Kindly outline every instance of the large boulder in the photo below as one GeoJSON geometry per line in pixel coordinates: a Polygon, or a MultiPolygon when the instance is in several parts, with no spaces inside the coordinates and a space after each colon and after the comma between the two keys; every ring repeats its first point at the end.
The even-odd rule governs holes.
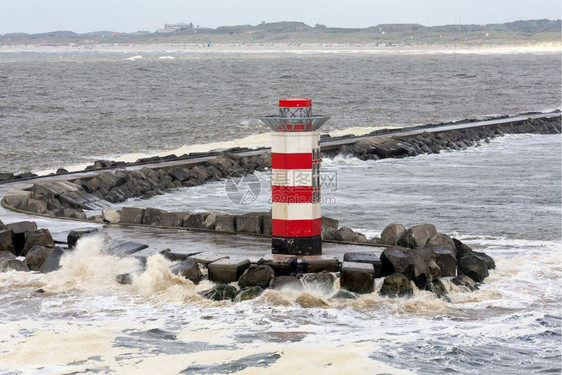
{"type": "Polygon", "coordinates": [[[98,228],[85,228],[83,229],[78,229],[70,231],[68,235],[67,236],[67,244],[69,249],[71,249],[75,247],[78,240],[82,237],[90,235],[95,234],[98,232],[98,228]]]}
{"type": "Polygon", "coordinates": [[[435,226],[431,224],[423,224],[421,225],[413,226],[406,231],[402,235],[398,241],[398,245],[403,247],[414,248],[421,248],[425,247],[430,238],[434,236],[437,232],[435,226]]]}
{"type": "Polygon", "coordinates": [[[6,229],[6,227],[2,221],[0,219],[0,231],[2,231],[6,229]]]}
{"type": "Polygon", "coordinates": [[[381,276],[388,276],[397,273],[404,275],[408,280],[413,279],[414,275],[414,262],[412,258],[405,252],[405,248],[403,252],[397,248],[388,248],[383,251],[380,258],[381,262],[381,276]]]}
{"type": "Polygon", "coordinates": [[[37,230],[37,226],[35,222],[27,221],[18,222],[12,223],[6,225],[6,229],[12,231],[12,237],[13,243],[15,250],[15,255],[20,255],[22,252],[25,244],[26,238],[26,232],[33,231],[37,230]]]}
{"type": "Polygon", "coordinates": [[[235,297],[234,300],[236,302],[240,302],[254,299],[258,297],[263,293],[263,289],[257,286],[253,286],[255,287],[246,287],[241,289],[237,292],[235,297]]]}
{"type": "Polygon", "coordinates": [[[322,217],[321,220],[321,235],[322,239],[332,239],[335,233],[338,229],[339,222],[338,220],[327,217],[322,217]]]}
{"type": "Polygon", "coordinates": [[[31,271],[39,271],[45,262],[49,257],[54,250],[53,248],[45,247],[40,245],[36,245],[28,251],[26,257],[26,263],[28,267],[31,271]]]}
{"type": "Polygon", "coordinates": [[[226,284],[220,284],[200,293],[203,297],[211,300],[218,301],[228,300],[232,301],[236,297],[237,291],[236,287],[226,284]]]}
{"type": "Polygon", "coordinates": [[[43,264],[40,269],[41,274],[42,273],[47,273],[55,271],[59,269],[60,267],[60,262],[61,258],[64,254],[65,251],[60,247],[55,247],[55,248],[47,259],[43,264]]]}
{"type": "Polygon", "coordinates": [[[436,256],[435,261],[439,267],[441,273],[441,277],[448,277],[456,275],[457,261],[455,255],[451,251],[443,249],[435,249],[434,251],[436,256]]]}
{"type": "Polygon", "coordinates": [[[483,252],[479,252],[475,251],[473,253],[477,255],[479,257],[483,259],[486,263],[488,270],[497,268],[496,267],[496,265],[494,259],[488,255],[483,252]]]}
{"type": "Polygon", "coordinates": [[[25,263],[19,260],[15,259],[6,259],[1,263],[0,264],[0,272],[19,271],[23,272],[27,272],[30,270],[29,269],[25,263]]]}
{"type": "Polygon", "coordinates": [[[167,211],[154,208],[146,208],[142,219],[142,224],[154,226],[158,226],[162,225],[163,215],[167,213],[167,211]]]}
{"type": "Polygon", "coordinates": [[[13,241],[12,235],[12,231],[10,230],[3,230],[1,231],[0,232],[0,251],[8,251],[11,253],[16,254],[16,252],[13,241]]]}
{"type": "Polygon", "coordinates": [[[381,243],[386,244],[392,245],[396,245],[401,236],[406,232],[406,228],[402,224],[396,223],[392,223],[385,227],[381,234],[381,243]]]}
{"type": "Polygon", "coordinates": [[[0,263],[1,263],[5,260],[16,259],[16,257],[11,251],[1,250],[0,251],[0,263]]]}
{"type": "Polygon", "coordinates": [[[459,240],[455,239],[453,239],[456,248],[456,252],[455,257],[456,255],[457,260],[459,260],[466,255],[469,254],[473,253],[473,251],[470,247],[463,243],[459,240]]]}
{"type": "Polygon", "coordinates": [[[396,273],[386,277],[384,280],[379,293],[382,296],[387,296],[392,298],[396,297],[411,296],[413,295],[413,289],[412,285],[409,280],[405,276],[401,274],[396,273]]]}
{"type": "Polygon", "coordinates": [[[451,280],[452,284],[459,286],[462,288],[468,289],[469,291],[473,291],[477,289],[476,282],[472,279],[466,275],[459,275],[451,280]]]}
{"type": "Polygon", "coordinates": [[[102,211],[102,217],[104,221],[104,222],[112,224],[117,224],[120,222],[121,218],[121,214],[118,212],[112,209],[108,208],[103,208],[102,211]]]}
{"type": "Polygon", "coordinates": [[[452,238],[442,233],[437,233],[431,237],[428,241],[426,245],[427,248],[430,248],[435,250],[440,249],[449,250],[452,254],[456,256],[456,246],[452,238]]]}
{"type": "Polygon", "coordinates": [[[347,227],[342,227],[335,232],[333,236],[333,239],[337,241],[349,242],[354,243],[362,242],[366,242],[368,241],[365,235],[362,234],[354,231],[351,228],[347,227]]]}
{"type": "Polygon", "coordinates": [[[333,288],[336,278],[333,274],[327,271],[322,271],[317,273],[308,273],[303,276],[303,282],[306,288],[321,292],[322,293],[327,294],[332,292],[333,288]]]}
{"type": "Polygon", "coordinates": [[[268,288],[271,280],[275,276],[274,271],[272,268],[266,265],[252,265],[243,273],[238,282],[240,287],[242,288],[250,286],[258,286],[264,289],[268,288]]]}
{"type": "Polygon", "coordinates": [[[48,229],[41,229],[30,232],[27,232],[25,238],[26,238],[25,243],[23,249],[23,255],[25,256],[30,249],[37,245],[50,248],[54,248],[54,241],[48,229]]]}
{"type": "Polygon", "coordinates": [[[482,282],[488,275],[488,268],[486,262],[481,258],[475,254],[471,253],[464,256],[457,263],[459,275],[467,275],[476,282],[482,282]]]}
{"type": "Polygon", "coordinates": [[[407,252],[414,264],[413,277],[412,279],[415,283],[418,288],[423,288],[426,284],[426,283],[432,279],[431,275],[430,262],[435,261],[436,255],[432,249],[424,248],[418,248],[414,249],[409,249],[407,252]]]}
{"type": "Polygon", "coordinates": [[[280,276],[272,279],[270,284],[270,288],[276,290],[282,291],[283,290],[295,290],[299,291],[303,290],[303,284],[301,280],[294,276],[280,276]]]}
{"type": "Polygon", "coordinates": [[[355,293],[362,294],[373,292],[374,288],[375,271],[371,264],[367,263],[349,262],[344,261],[341,268],[340,287],[355,293]]]}
{"type": "Polygon", "coordinates": [[[187,258],[187,259],[171,266],[170,271],[174,274],[179,275],[191,281],[195,284],[199,284],[201,277],[201,271],[198,264],[195,260],[191,258],[187,258]]]}

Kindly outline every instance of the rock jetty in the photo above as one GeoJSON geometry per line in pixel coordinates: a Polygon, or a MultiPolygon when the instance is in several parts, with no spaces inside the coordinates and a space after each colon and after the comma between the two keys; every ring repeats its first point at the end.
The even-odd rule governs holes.
{"type": "Polygon", "coordinates": [[[452,284],[464,291],[475,291],[495,267],[495,262],[489,255],[475,251],[460,241],[438,232],[432,224],[417,225],[407,229],[402,225],[394,223],[387,226],[383,231],[382,241],[391,242],[374,248],[370,253],[348,251],[341,260],[328,255],[320,256],[265,255],[257,259],[231,257],[227,254],[222,255],[202,252],[174,252],[167,249],[154,249],[145,244],[122,240],[113,240],[106,234],[99,232],[97,228],[75,230],[68,233],[66,243],[55,243],[48,229],[39,229],[35,222],[28,221],[4,224],[0,220],[0,272],[16,271],[49,273],[58,270],[61,266],[60,260],[66,254],[74,251],[81,238],[92,236],[102,236],[106,254],[117,258],[133,257],[139,260],[139,270],[135,274],[123,273],[116,276],[115,284],[129,284],[143,272],[149,257],[158,254],[172,261],[169,271],[197,284],[205,278],[214,283],[212,288],[201,293],[206,298],[217,300],[243,301],[255,298],[268,288],[276,290],[292,290],[303,293],[300,297],[304,305],[320,306],[310,300],[319,298],[309,294],[320,294],[327,298],[342,299],[358,298],[360,294],[376,293],[390,298],[412,296],[418,290],[429,291],[446,300],[452,284]]]}

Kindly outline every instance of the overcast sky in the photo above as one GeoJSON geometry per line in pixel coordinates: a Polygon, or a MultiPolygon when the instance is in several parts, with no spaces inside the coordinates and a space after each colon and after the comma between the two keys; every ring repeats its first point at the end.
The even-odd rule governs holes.
{"type": "Polygon", "coordinates": [[[69,30],[80,32],[106,30],[128,32],[142,30],[155,31],[166,23],[189,22],[205,27],[228,25],[258,24],[262,22],[291,21],[302,21],[312,26],[318,22],[333,27],[366,27],[384,23],[417,23],[428,26],[463,23],[487,24],[529,19],[561,19],[561,0],[330,0],[121,0],[0,0],[0,34],[15,32],[35,33],[59,30],[69,30]]]}

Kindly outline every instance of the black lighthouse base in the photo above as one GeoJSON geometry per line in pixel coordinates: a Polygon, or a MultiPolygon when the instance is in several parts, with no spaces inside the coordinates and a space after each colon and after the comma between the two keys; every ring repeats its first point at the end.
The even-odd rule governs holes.
{"type": "Polygon", "coordinates": [[[272,254],[297,255],[322,255],[322,246],[321,235],[308,237],[280,237],[274,236],[272,239],[272,254]]]}

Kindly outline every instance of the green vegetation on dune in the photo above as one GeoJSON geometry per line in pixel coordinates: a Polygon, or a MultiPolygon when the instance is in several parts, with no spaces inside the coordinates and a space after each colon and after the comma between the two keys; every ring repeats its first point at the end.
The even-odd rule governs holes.
{"type": "Polygon", "coordinates": [[[439,45],[448,46],[469,45],[517,45],[550,44],[559,45],[561,40],[561,20],[530,20],[488,25],[449,25],[428,27],[417,24],[382,24],[366,28],[335,28],[318,25],[312,27],[300,22],[287,22],[265,23],[255,26],[246,25],[234,26],[222,26],[215,29],[207,28],[197,28],[166,33],[154,32],[121,33],[109,31],[102,31],[79,34],[69,31],[59,31],[37,34],[15,33],[0,35],[0,45],[24,45],[113,44],[197,43],[212,42],[216,44],[245,43],[352,43],[379,45],[399,45],[416,46],[439,45]]]}

